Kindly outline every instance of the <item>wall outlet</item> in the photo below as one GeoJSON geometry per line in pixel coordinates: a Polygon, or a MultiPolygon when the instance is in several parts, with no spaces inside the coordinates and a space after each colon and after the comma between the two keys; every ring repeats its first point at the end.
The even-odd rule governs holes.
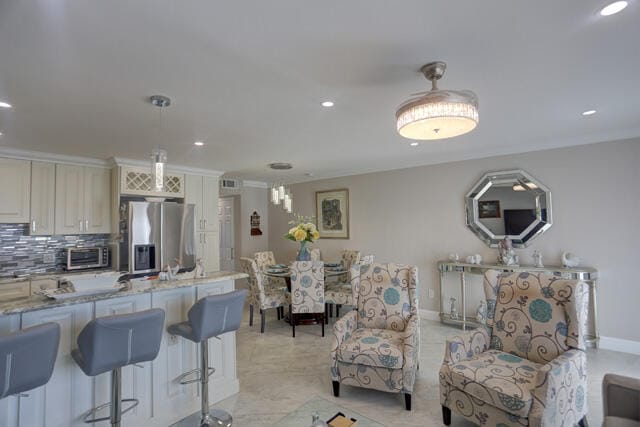
{"type": "Polygon", "coordinates": [[[435,295],[434,289],[430,288],[428,290],[428,297],[429,299],[433,299],[435,295]]]}
{"type": "Polygon", "coordinates": [[[54,263],[55,261],[55,254],[51,253],[45,253],[43,257],[43,262],[46,263],[54,263]]]}

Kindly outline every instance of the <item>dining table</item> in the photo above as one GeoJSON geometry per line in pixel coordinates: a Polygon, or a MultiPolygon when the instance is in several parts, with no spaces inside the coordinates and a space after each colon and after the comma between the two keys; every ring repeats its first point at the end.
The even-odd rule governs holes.
{"type": "MultiPolygon", "coordinates": [[[[291,292],[291,272],[288,265],[284,264],[279,264],[270,266],[262,270],[263,274],[270,277],[283,278],[285,281],[288,291],[291,292]]],[[[325,263],[324,273],[325,283],[328,278],[343,276],[349,272],[342,267],[341,263],[325,263]]],[[[297,324],[309,325],[310,324],[318,324],[320,320],[318,316],[314,313],[310,313],[306,314],[302,313],[297,317],[297,324]]],[[[290,323],[289,316],[285,316],[284,320],[290,323]]]]}

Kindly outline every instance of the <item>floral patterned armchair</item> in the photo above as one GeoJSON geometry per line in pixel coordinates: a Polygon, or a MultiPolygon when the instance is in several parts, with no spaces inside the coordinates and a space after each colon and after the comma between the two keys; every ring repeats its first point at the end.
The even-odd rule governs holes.
{"type": "Polygon", "coordinates": [[[357,309],[347,313],[333,325],[334,334],[331,353],[331,371],[334,395],[338,398],[340,383],[396,393],[404,393],[406,410],[411,410],[411,394],[413,390],[419,357],[419,319],[418,314],[417,267],[407,265],[374,263],[367,265],[354,265],[351,270],[353,296],[357,309]]]}
{"type": "Polygon", "coordinates": [[[324,338],[324,329],[325,321],[324,317],[325,309],[324,284],[324,263],[313,261],[293,261],[290,266],[291,272],[291,299],[290,320],[292,327],[292,334],[295,338],[295,329],[299,314],[318,314],[321,321],[322,329],[322,335],[324,338]]]}
{"type": "MultiPolygon", "coordinates": [[[[254,253],[254,258],[258,267],[259,271],[265,271],[269,266],[277,264],[276,263],[275,257],[272,251],[263,251],[254,253]]],[[[272,288],[286,288],[286,282],[284,278],[277,277],[265,276],[265,286],[272,288]]]]}
{"type": "Polygon", "coordinates": [[[250,305],[250,314],[249,325],[253,326],[253,318],[254,306],[258,306],[261,314],[261,333],[264,333],[265,325],[265,315],[267,310],[273,308],[277,308],[278,321],[284,314],[284,307],[290,304],[290,295],[286,292],[286,288],[272,288],[265,286],[264,281],[265,277],[258,268],[256,261],[249,258],[240,258],[241,268],[248,276],[247,280],[249,285],[248,301],[250,305]]]}
{"type": "Polygon", "coordinates": [[[543,274],[521,273],[501,274],[495,270],[485,273],[484,282],[488,310],[486,327],[462,333],[447,340],[444,361],[439,373],[441,401],[444,425],[450,425],[452,410],[478,425],[505,426],[565,426],[582,425],[587,411],[586,402],[587,380],[585,346],[583,338],[584,320],[587,312],[588,290],[586,283],[543,274]]]}

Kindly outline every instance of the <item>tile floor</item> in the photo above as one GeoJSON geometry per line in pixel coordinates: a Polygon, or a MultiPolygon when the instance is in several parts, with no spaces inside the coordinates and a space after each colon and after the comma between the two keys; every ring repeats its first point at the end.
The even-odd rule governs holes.
{"type": "MultiPolygon", "coordinates": [[[[241,328],[237,334],[237,368],[241,392],[215,405],[232,412],[237,427],[253,427],[270,426],[314,396],[319,396],[355,411],[388,426],[442,426],[439,398],[438,371],[442,360],[445,337],[456,332],[454,328],[433,321],[421,320],[421,359],[413,397],[413,408],[411,412],[405,410],[402,396],[393,394],[346,386],[341,386],[341,397],[333,398],[329,367],[330,335],[334,318],[326,328],[325,338],[321,337],[320,325],[296,327],[296,338],[291,338],[291,327],[276,318],[275,310],[268,311],[265,334],[260,334],[259,320],[249,327],[247,309],[241,328]]],[[[591,427],[600,426],[602,422],[601,383],[604,373],[613,372],[629,375],[640,376],[640,356],[603,350],[588,350],[589,387],[588,392],[589,413],[588,420],[591,427]]],[[[453,414],[452,426],[471,426],[472,424],[453,414]]]]}

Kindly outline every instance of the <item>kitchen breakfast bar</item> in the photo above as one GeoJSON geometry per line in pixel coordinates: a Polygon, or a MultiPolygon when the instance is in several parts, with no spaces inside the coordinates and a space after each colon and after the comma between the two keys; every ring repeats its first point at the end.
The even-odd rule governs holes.
{"type": "MultiPolygon", "coordinates": [[[[76,341],[79,333],[92,319],[105,316],[138,312],[152,308],[162,308],[165,312],[165,325],[159,354],[154,361],[124,367],[122,371],[122,397],[139,399],[139,405],[126,414],[123,423],[132,426],[167,426],[180,420],[199,410],[200,406],[198,383],[181,385],[178,379],[182,374],[198,367],[198,345],[166,332],[166,326],[186,320],[188,311],[196,301],[206,296],[231,292],[235,289],[235,280],[245,278],[245,274],[225,271],[211,273],[202,278],[164,281],[150,280],[134,280],[126,283],[126,287],[115,293],[61,300],[52,300],[40,295],[0,302],[0,334],[6,334],[47,322],[57,322],[61,328],[59,349],[52,377],[47,384],[20,396],[13,396],[0,400],[0,425],[10,427],[55,427],[84,426],[83,416],[91,409],[110,400],[110,374],[106,373],[93,377],[85,375],[72,358],[71,353],[77,346],[76,341]]],[[[211,339],[209,345],[209,366],[216,368],[209,381],[209,397],[211,405],[238,392],[239,385],[236,373],[236,354],[235,331],[222,334],[221,340],[211,339]]]]}

